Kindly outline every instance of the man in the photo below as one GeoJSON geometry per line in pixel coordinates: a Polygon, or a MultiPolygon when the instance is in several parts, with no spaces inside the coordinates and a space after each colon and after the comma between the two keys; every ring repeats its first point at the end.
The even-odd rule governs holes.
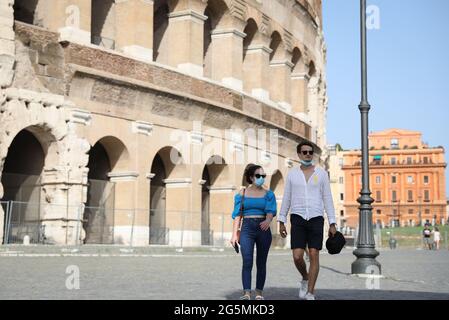
{"type": "Polygon", "coordinates": [[[301,164],[300,168],[293,168],[288,174],[281,208],[277,219],[280,224],[280,234],[284,239],[287,235],[285,224],[287,220],[288,211],[290,210],[291,232],[291,246],[294,262],[297,269],[302,276],[302,280],[299,287],[299,298],[309,300],[315,300],[315,286],[319,271],[319,252],[322,248],[323,238],[324,216],[324,210],[326,211],[330,225],[329,232],[329,236],[336,234],[336,220],[328,175],[326,171],[313,165],[314,146],[310,143],[306,142],[302,142],[297,147],[297,152],[301,164]],[[308,272],[303,258],[304,252],[308,246],[309,252],[310,267],[308,272]]]}
{"type": "Polygon", "coordinates": [[[423,239],[424,245],[426,248],[427,246],[429,250],[432,250],[432,246],[431,235],[432,232],[427,223],[426,222],[423,232],[423,239]]]}

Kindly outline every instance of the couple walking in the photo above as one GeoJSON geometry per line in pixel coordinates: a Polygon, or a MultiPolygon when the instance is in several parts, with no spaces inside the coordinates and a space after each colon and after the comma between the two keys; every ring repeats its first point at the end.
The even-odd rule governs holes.
{"type": "MultiPolygon", "coordinates": [[[[281,236],[285,238],[288,234],[285,224],[290,210],[291,234],[291,246],[294,263],[302,279],[299,284],[299,298],[309,300],[315,300],[315,285],[319,271],[319,252],[322,248],[324,220],[324,210],[326,211],[330,225],[329,236],[336,235],[336,223],[333,204],[328,175],[326,171],[313,165],[314,146],[306,141],[297,146],[297,153],[301,164],[300,168],[294,168],[288,173],[281,208],[277,219],[281,236]],[[309,251],[310,266],[308,272],[303,256],[307,247],[309,251]]],[[[256,265],[257,269],[255,300],[264,300],[263,292],[266,276],[266,263],[272,239],[270,225],[277,212],[276,198],[273,192],[264,188],[264,184],[266,176],[262,167],[257,165],[249,165],[245,171],[245,178],[250,186],[235,195],[234,202],[234,210],[232,216],[234,220],[233,229],[233,235],[230,242],[234,247],[240,245],[243,262],[242,272],[243,295],[241,300],[251,300],[251,273],[253,265],[254,246],[257,247],[256,265]]]]}

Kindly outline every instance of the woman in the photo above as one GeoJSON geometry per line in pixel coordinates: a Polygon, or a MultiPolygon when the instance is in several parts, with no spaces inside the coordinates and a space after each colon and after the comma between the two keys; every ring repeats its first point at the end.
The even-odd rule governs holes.
{"type": "Polygon", "coordinates": [[[256,264],[257,268],[256,291],[256,300],[264,300],[263,292],[266,276],[266,265],[268,254],[272,239],[270,224],[277,211],[276,199],[273,192],[264,188],[264,184],[266,176],[261,166],[251,164],[246,167],[245,174],[245,179],[250,186],[235,195],[234,204],[234,210],[232,216],[234,220],[233,229],[233,235],[230,242],[232,246],[240,245],[243,260],[242,273],[243,295],[240,300],[250,300],[251,290],[251,274],[253,263],[254,244],[256,244],[257,250],[256,264]],[[242,222],[239,242],[237,232],[241,223],[242,222]]]}
{"type": "Polygon", "coordinates": [[[439,250],[440,237],[440,233],[438,227],[435,227],[434,233],[433,234],[434,242],[436,246],[435,250],[439,250]]]}

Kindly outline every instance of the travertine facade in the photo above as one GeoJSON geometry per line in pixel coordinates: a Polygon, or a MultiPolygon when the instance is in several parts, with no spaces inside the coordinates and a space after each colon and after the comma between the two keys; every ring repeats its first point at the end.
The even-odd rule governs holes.
{"type": "Polygon", "coordinates": [[[248,161],[257,161],[264,165],[269,176],[266,186],[274,189],[278,198],[282,198],[283,180],[291,166],[296,163],[296,144],[304,139],[315,142],[321,151],[325,149],[326,101],[325,62],[326,50],[322,31],[320,0],[68,0],[0,0],[0,172],[2,179],[0,186],[0,234],[6,218],[25,217],[37,202],[39,225],[44,226],[48,242],[63,244],[104,242],[94,230],[102,211],[112,210],[112,222],[107,232],[113,232],[114,242],[146,245],[150,243],[175,244],[181,237],[184,245],[215,244],[217,231],[222,229],[221,240],[230,236],[233,196],[241,186],[244,167],[248,161]],[[268,130],[265,137],[256,131],[258,140],[251,139],[246,129],[278,130],[273,137],[268,130]],[[25,180],[33,176],[40,178],[32,192],[27,190],[25,180]],[[24,203],[18,215],[10,208],[20,202],[24,203]],[[18,187],[15,176],[25,177],[18,187]]]}

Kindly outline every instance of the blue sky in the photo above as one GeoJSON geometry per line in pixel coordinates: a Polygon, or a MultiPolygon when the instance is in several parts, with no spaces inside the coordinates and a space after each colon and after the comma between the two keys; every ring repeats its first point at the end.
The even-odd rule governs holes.
{"type": "MultiPolygon", "coordinates": [[[[380,29],[368,30],[368,96],[371,107],[369,128],[370,132],[393,128],[422,131],[423,141],[432,146],[444,146],[446,153],[446,163],[449,157],[449,1],[445,0],[368,0],[368,5],[376,5],[380,10],[380,29]]],[[[345,149],[360,148],[360,114],[358,107],[360,100],[360,69],[359,0],[323,0],[324,33],[327,45],[327,85],[329,101],[328,122],[328,144],[340,143],[345,149]]],[[[449,170],[446,168],[446,194],[449,195],[449,170]]]]}

